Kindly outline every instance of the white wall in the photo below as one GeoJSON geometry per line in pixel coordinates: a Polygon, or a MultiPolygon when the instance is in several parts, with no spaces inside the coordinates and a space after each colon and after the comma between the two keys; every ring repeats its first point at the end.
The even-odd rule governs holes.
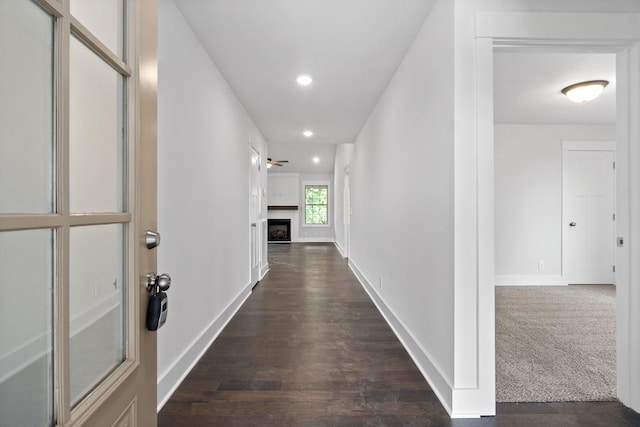
{"type": "Polygon", "coordinates": [[[453,186],[453,65],[453,2],[442,0],[436,4],[356,140],[350,175],[352,202],[350,264],[396,332],[446,407],[451,409],[454,369],[454,345],[453,186]]]}
{"type": "MultiPolygon", "coordinates": [[[[173,281],[169,292],[170,306],[167,323],[158,333],[158,401],[161,406],[250,292],[250,200],[251,142],[262,156],[262,180],[266,183],[266,145],[247,113],[210,59],[175,5],[171,0],[160,0],[159,5],[159,82],[158,105],[158,222],[163,244],[158,249],[158,270],[171,274],[173,281]]],[[[263,199],[261,218],[267,218],[263,199]]]]}
{"type": "Polygon", "coordinates": [[[335,241],[337,247],[344,256],[347,256],[348,247],[347,236],[345,236],[345,223],[348,219],[346,216],[344,209],[345,178],[350,174],[351,163],[355,147],[354,144],[339,144],[336,148],[335,162],[334,167],[334,206],[333,211],[334,219],[335,241]]]}
{"type": "Polygon", "coordinates": [[[51,211],[52,199],[51,194],[53,123],[52,101],[53,97],[52,60],[51,47],[52,43],[53,23],[49,15],[32,2],[12,3],[0,2],[0,50],[5,58],[12,59],[0,61],[0,92],[2,99],[0,103],[0,195],[0,213],[47,213],[51,211]],[[8,142],[19,140],[18,144],[8,142]]]}
{"type": "Polygon", "coordinates": [[[496,283],[508,285],[525,284],[561,284],[562,202],[562,140],[616,140],[616,126],[565,125],[495,125],[495,223],[496,283]],[[544,262],[544,269],[539,272],[538,263],[544,262]]]}
{"type": "MultiPolygon", "coordinates": [[[[53,117],[52,106],[51,49],[53,24],[51,18],[34,3],[24,2],[13,4],[0,1],[0,50],[8,60],[0,61],[0,144],[0,213],[50,213],[52,206],[51,184],[52,175],[53,117]]],[[[0,290],[5,297],[0,312],[0,347],[0,391],[4,390],[6,380],[30,363],[50,351],[52,285],[52,233],[47,230],[0,232],[0,271],[2,275],[0,290]]],[[[47,392],[43,376],[32,379],[34,390],[41,386],[45,397],[47,392]]],[[[44,409],[35,404],[32,409],[38,419],[29,421],[37,423],[48,414],[41,414],[44,409]]],[[[3,406],[8,422],[27,415],[13,413],[3,406]]]]}

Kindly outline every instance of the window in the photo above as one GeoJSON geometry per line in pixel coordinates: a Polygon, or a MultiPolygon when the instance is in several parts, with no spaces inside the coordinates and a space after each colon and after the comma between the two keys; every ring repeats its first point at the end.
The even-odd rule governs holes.
{"type": "Polygon", "coordinates": [[[305,225],[329,225],[328,210],[329,189],[328,185],[305,185],[305,225]]]}

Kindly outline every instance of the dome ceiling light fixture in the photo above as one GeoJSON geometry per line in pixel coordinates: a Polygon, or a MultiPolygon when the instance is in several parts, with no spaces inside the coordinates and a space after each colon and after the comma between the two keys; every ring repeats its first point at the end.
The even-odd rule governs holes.
{"type": "Polygon", "coordinates": [[[310,130],[305,130],[303,133],[304,136],[308,138],[312,136],[313,136],[313,132],[310,130]]]}
{"type": "Polygon", "coordinates": [[[561,92],[572,101],[578,103],[585,103],[598,97],[609,83],[607,80],[592,80],[573,84],[564,88],[561,92]]]}
{"type": "Polygon", "coordinates": [[[313,80],[311,76],[306,74],[302,74],[302,75],[297,76],[296,80],[299,85],[303,86],[307,86],[311,84],[313,80]]]}

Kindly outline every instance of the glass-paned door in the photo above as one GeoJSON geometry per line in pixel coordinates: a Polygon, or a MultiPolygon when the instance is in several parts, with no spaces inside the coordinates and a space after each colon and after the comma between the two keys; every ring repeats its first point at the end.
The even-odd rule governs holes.
{"type": "Polygon", "coordinates": [[[155,168],[155,86],[140,84],[145,77],[155,83],[157,6],[154,0],[131,2],[124,0],[9,0],[0,2],[0,234],[0,290],[4,295],[0,311],[0,426],[152,425],[155,418],[155,335],[145,332],[141,320],[146,304],[146,290],[139,282],[146,271],[155,270],[155,254],[142,249],[140,230],[155,223],[154,198],[141,198],[139,194],[155,193],[155,178],[139,173],[150,164],[155,168]],[[145,55],[148,70],[135,70],[139,55],[145,55]],[[142,162],[147,151],[152,155],[142,162]]]}

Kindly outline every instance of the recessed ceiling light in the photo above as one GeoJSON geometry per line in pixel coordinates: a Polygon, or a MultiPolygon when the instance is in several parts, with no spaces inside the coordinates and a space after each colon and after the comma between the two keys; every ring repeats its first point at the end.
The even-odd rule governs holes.
{"type": "Polygon", "coordinates": [[[314,163],[319,163],[320,159],[318,157],[314,157],[313,160],[314,163]]]}
{"type": "Polygon", "coordinates": [[[311,76],[306,74],[302,74],[304,75],[299,75],[296,79],[297,83],[303,86],[306,86],[311,84],[313,80],[311,76]]]}
{"type": "Polygon", "coordinates": [[[598,97],[602,92],[609,82],[605,80],[595,80],[591,81],[587,81],[578,83],[565,87],[561,92],[571,100],[577,103],[585,103],[598,97]]]}
{"type": "Polygon", "coordinates": [[[303,134],[305,137],[309,137],[313,136],[313,132],[309,130],[305,130],[303,133],[303,134]]]}

